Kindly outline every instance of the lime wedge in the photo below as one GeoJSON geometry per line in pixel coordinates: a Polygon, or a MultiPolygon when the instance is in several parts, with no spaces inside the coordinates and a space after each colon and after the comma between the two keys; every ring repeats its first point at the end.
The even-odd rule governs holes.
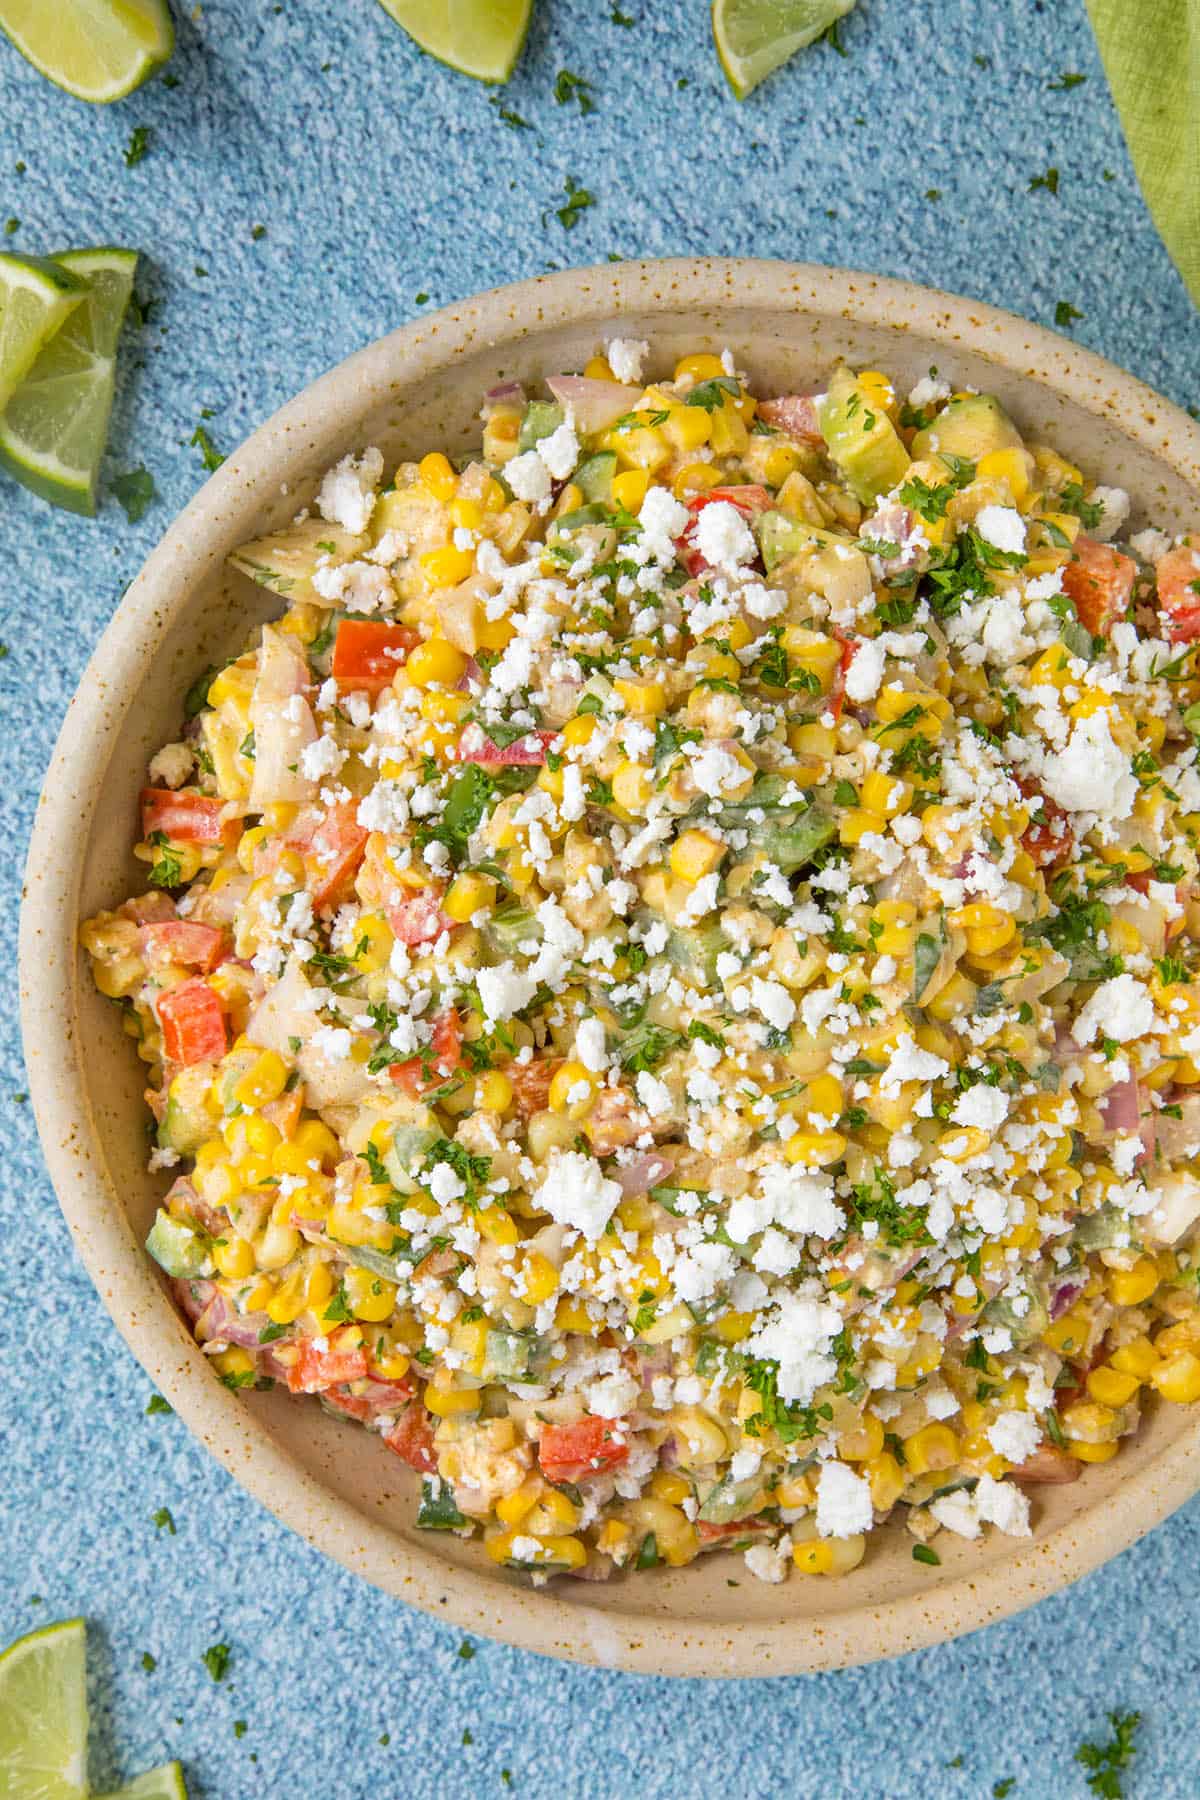
{"type": "Polygon", "coordinates": [[[174,45],[173,27],[165,0],[43,0],[0,0],[0,28],[38,71],[77,98],[98,103],[114,102],[135,89],[169,57],[174,45]]]}
{"type": "Polygon", "coordinates": [[[721,65],[737,99],[744,99],[771,73],[851,10],[856,0],[712,0],[712,24],[714,40],[721,65]]]}
{"type": "Polygon", "coordinates": [[[8,1800],[83,1800],[86,1790],[87,1716],[84,1621],[76,1619],[44,1628],[17,1641],[0,1658],[0,1793],[8,1800]]]}
{"type": "Polygon", "coordinates": [[[116,345],[132,291],[138,253],[116,247],[68,251],[55,258],[57,266],[87,283],[86,297],[41,351],[0,417],[0,465],[39,496],[64,508],[89,515],[95,513],[97,474],[106,439],[114,390],[116,345]]]}
{"type": "Polygon", "coordinates": [[[39,351],[82,300],[87,290],[85,280],[47,259],[0,253],[0,410],[4,407],[17,385],[31,367],[39,351]]]}
{"type": "Polygon", "coordinates": [[[380,0],[386,11],[424,50],[457,71],[486,82],[500,83],[508,80],[524,43],[534,0],[380,0]]]}
{"type": "Polygon", "coordinates": [[[103,1800],[189,1800],[180,1764],[172,1761],[149,1771],[115,1793],[105,1796],[103,1800]]]}

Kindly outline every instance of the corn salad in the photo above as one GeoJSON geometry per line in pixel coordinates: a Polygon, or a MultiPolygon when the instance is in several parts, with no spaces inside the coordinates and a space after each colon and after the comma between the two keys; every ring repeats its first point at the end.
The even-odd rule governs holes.
{"type": "Polygon", "coordinates": [[[620,339],[532,399],[513,383],[486,396],[479,450],[385,468],[377,449],[343,459],[322,481],[313,511],[231,559],[284,603],[239,657],[195,682],[182,735],[151,761],[137,846],[147,891],[84,925],[82,939],[147,1068],[158,1167],[174,1172],[148,1241],[221,1380],[235,1389],[277,1382],[363,1424],[422,1476],[419,1524],[480,1537],[490,1558],[534,1577],[683,1565],[710,1548],[736,1548],[761,1579],[846,1574],[897,1508],[921,1551],[940,1532],[1030,1534],[1029,1489],[1114,1457],[1149,1399],[1199,1400],[1200,980],[1196,980],[1200,541],[1125,531],[1130,501],[1022,434],[995,398],[927,377],[902,401],[887,374],[836,367],[822,393],[758,398],[730,355],[698,350],[647,385],[648,346],[620,339]]]}

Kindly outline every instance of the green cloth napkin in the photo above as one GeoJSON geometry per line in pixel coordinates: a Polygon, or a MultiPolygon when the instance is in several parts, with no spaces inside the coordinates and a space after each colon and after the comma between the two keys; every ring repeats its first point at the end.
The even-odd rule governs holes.
{"type": "Polygon", "coordinates": [[[1200,0],[1086,0],[1139,184],[1155,223],[1194,300],[1200,305],[1200,0]]]}

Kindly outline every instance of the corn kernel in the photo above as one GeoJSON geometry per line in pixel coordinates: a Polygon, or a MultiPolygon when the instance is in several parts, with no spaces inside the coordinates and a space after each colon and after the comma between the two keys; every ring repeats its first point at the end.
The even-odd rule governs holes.
{"type": "Polygon", "coordinates": [[[480,1390],[468,1388],[447,1388],[430,1381],[425,1390],[424,1401],[428,1410],[439,1418],[448,1418],[478,1412],[480,1402],[480,1390]]]}
{"type": "Polygon", "coordinates": [[[448,501],[456,494],[458,479],[447,457],[442,452],[432,452],[423,457],[418,466],[418,474],[425,487],[439,500],[448,501]]]}
{"type": "Polygon", "coordinates": [[[614,680],[614,689],[624,702],[627,712],[635,716],[653,716],[664,712],[667,701],[665,687],[661,681],[651,678],[632,677],[628,678],[619,677],[614,680]]]}
{"type": "Polygon", "coordinates": [[[905,1466],[911,1476],[950,1468],[959,1460],[960,1452],[959,1440],[955,1432],[945,1423],[933,1423],[922,1428],[904,1440],[905,1466]]]}
{"type": "Polygon", "coordinates": [[[650,484],[650,473],[644,468],[626,469],[615,476],[612,482],[612,496],[615,504],[634,514],[639,511],[650,484]]]}
{"type": "Polygon", "coordinates": [[[532,1476],[523,1481],[519,1486],[496,1501],[495,1510],[498,1518],[506,1525],[516,1527],[526,1518],[538,1501],[544,1485],[539,1476],[532,1476]]]}
{"type": "Polygon", "coordinates": [[[229,1279],[240,1279],[252,1273],[255,1267],[255,1255],[251,1244],[244,1238],[231,1234],[223,1240],[216,1243],[213,1248],[213,1260],[219,1274],[229,1279]]]}
{"type": "Polygon", "coordinates": [[[466,667],[466,658],[463,653],[441,637],[432,637],[415,647],[409,656],[405,667],[408,678],[413,685],[423,688],[435,684],[450,688],[459,681],[466,667]]]}
{"type": "Polygon", "coordinates": [[[1106,1407],[1119,1408],[1128,1403],[1138,1391],[1140,1383],[1136,1375],[1110,1367],[1100,1366],[1089,1372],[1086,1383],[1087,1391],[1090,1397],[1106,1407]]]}
{"type": "Polygon", "coordinates": [[[819,1132],[798,1131],[788,1138],[784,1147],[785,1160],[794,1165],[811,1168],[829,1166],[839,1161],[845,1153],[848,1139],[837,1131],[819,1132]]]}
{"type": "Polygon", "coordinates": [[[539,1306],[556,1291],[559,1285],[559,1273],[553,1262],[538,1252],[528,1250],[523,1261],[524,1285],[523,1297],[529,1305],[539,1306]]]}
{"type": "Polygon", "coordinates": [[[686,495],[707,491],[720,484],[722,478],[720,470],[711,463],[696,462],[685,465],[675,476],[672,483],[672,492],[677,499],[683,499],[686,495]]]}
{"type": "Polygon", "coordinates": [[[726,847],[724,843],[699,830],[690,829],[683,832],[671,846],[668,859],[672,873],[682,880],[694,883],[718,867],[724,856],[726,847]]]}
{"type": "Polygon", "coordinates": [[[1159,1275],[1154,1259],[1142,1256],[1131,1270],[1109,1270],[1107,1278],[1108,1295],[1114,1304],[1120,1306],[1138,1306],[1152,1295],[1159,1284],[1159,1275]]]}
{"type": "Polygon", "coordinates": [[[1176,1352],[1152,1372],[1149,1379],[1154,1388],[1163,1398],[1175,1403],[1191,1403],[1200,1398],[1200,1357],[1190,1350],[1182,1350],[1176,1352]]]}
{"type": "Polygon", "coordinates": [[[492,1243],[502,1247],[516,1244],[518,1240],[518,1229],[513,1219],[502,1206],[490,1205],[479,1210],[475,1216],[475,1221],[481,1233],[492,1243]]]}
{"type": "Polygon", "coordinates": [[[719,356],[711,353],[692,353],[681,358],[674,368],[674,382],[688,381],[694,384],[726,375],[725,367],[719,356]]]}
{"type": "Polygon", "coordinates": [[[586,1117],[594,1106],[598,1077],[580,1061],[570,1060],[563,1063],[556,1071],[550,1083],[548,1103],[552,1111],[565,1113],[568,1118],[580,1120],[586,1117]]]}
{"type": "Polygon", "coordinates": [[[1119,1446],[1116,1440],[1101,1442],[1090,1442],[1079,1440],[1068,1440],[1066,1447],[1068,1451],[1075,1459],[1088,1463],[1101,1463],[1109,1460],[1116,1455],[1119,1446]]]}
{"type": "Polygon", "coordinates": [[[652,772],[641,764],[626,760],[619,764],[612,777],[613,796],[617,803],[631,813],[640,811],[655,792],[652,772]]]}

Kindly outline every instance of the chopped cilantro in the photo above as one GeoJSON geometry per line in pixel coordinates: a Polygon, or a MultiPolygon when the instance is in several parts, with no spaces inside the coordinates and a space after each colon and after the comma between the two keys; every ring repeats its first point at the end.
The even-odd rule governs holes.
{"type": "Polygon", "coordinates": [[[565,203],[552,209],[565,230],[571,230],[577,225],[583,212],[596,204],[595,196],[588,190],[578,185],[575,176],[568,175],[564,183],[565,203]]]}
{"type": "Polygon", "coordinates": [[[140,125],[132,129],[128,144],[122,153],[126,168],[132,168],[144,158],[149,147],[151,134],[148,126],[140,125]]]}
{"type": "Polygon", "coordinates": [[[1135,1735],[1141,1723],[1141,1713],[1133,1712],[1123,1715],[1111,1710],[1107,1715],[1113,1734],[1109,1742],[1100,1746],[1091,1742],[1084,1742],[1075,1753],[1075,1761],[1092,1772],[1087,1777],[1087,1786],[1103,1800],[1122,1800],[1124,1791],[1118,1771],[1127,1767],[1136,1752],[1135,1735]]]}
{"type": "Polygon", "coordinates": [[[123,508],[130,523],[138,523],[157,496],[153,476],[142,465],[135,469],[115,477],[112,482],[112,493],[123,508]]]}
{"type": "Polygon", "coordinates": [[[223,1643],[216,1643],[206,1649],[201,1658],[212,1680],[219,1684],[225,1677],[231,1658],[231,1651],[229,1646],[223,1643]]]}
{"type": "Polygon", "coordinates": [[[165,1528],[170,1536],[176,1535],[176,1526],[169,1508],[163,1507],[156,1510],[152,1516],[152,1521],[160,1532],[165,1528]]]}

